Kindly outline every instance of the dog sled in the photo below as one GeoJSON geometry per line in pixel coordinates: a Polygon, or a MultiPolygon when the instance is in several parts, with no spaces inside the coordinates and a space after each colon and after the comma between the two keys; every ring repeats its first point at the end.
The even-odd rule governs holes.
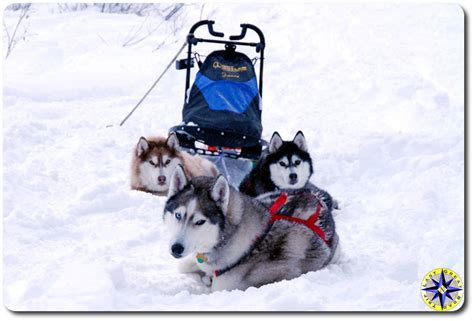
{"type": "Polygon", "coordinates": [[[241,34],[230,36],[228,41],[224,39],[224,33],[215,31],[213,27],[215,22],[210,20],[202,20],[192,26],[187,37],[187,57],[176,61],[176,69],[186,71],[184,102],[182,113],[182,123],[173,127],[168,131],[176,133],[181,148],[192,154],[199,154],[213,161],[232,185],[237,186],[251,168],[253,162],[259,159],[264,143],[261,137],[262,131],[261,115],[262,111],[261,103],[262,97],[265,39],[261,29],[251,24],[241,24],[241,34]],[[213,51],[202,61],[199,53],[192,49],[202,43],[224,45],[223,49],[213,51]],[[237,51],[237,47],[253,47],[258,55],[252,60],[245,54],[237,51]],[[258,36],[258,42],[249,42],[243,41],[249,34],[249,30],[258,36]],[[202,38],[195,35],[198,30],[202,31],[206,30],[211,37],[202,38]],[[191,69],[197,66],[198,70],[191,87],[191,69]],[[254,68],[258,61],[259,71],[258,79],[254,68]]]}

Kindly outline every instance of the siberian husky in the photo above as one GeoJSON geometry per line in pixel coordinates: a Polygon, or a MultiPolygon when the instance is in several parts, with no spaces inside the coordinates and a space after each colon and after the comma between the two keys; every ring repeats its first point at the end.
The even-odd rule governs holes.
{"type": "Polygon", "coordinates": [[[330,207],[338,208],[336,203],[328,193],[309,182],[310,177],[313,173],[313,166],[311,157],[308,151],[306,140],[302,132],[299,130],[292,141],[283,141],[278,132],[274,132],[267,148],[263,153],[257,164],[251,172],[244,178],[239,187],[240,192],[244,193],[250,196],[255,197],[261,194],[278,190],[287,189],[295,190],[305,188],[321,193],[325,199],[325,203],[330,207]]]}
{"type": "Polygon", "coordinates": [[[239,289],[244,290],[249,287],[259,287],[266,284],[297,277],[304,273],[321,269],[336,258],[335,254],[339,241],[330,207],[326,205],[319,194],[308,190],[298,190],[268,193],[257,198],[252,198],[239,192],[228,184],[227,180],[221,175],[217,177],[194,177],[189,182],[182,167],[178,165],[170,181],[168,198],[164,210],[163,218],[172,235],[169,245],[170,254],[176,258],[185,258],[180,272],[197,272],[206,274],[203,278],[213,291],[239,289]]]}
{"type": "Polygon", "coordinates": [[[180,150],[178,138],[175,133],[171,133],[168,138],[158,137],[140,138],[134,150],[131,165],[131,188],[137,190],[143,191],[166,196],[168,191],[170,178],[177,165],[182,165],[186,174],[188,177],[203,176],[217,176],[219,173],[215,165],[211,162],[199,156],[193,156],[185,152],[180,150]]]}

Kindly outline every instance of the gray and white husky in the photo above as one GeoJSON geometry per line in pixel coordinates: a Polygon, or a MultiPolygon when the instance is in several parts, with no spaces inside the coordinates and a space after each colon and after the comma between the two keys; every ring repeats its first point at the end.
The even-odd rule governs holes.
{"type": "Polygon", "coordinates": [[[323,202],[319,194],[306,190],[268,193],[255,199],[241,193],[228,184],[224,176],[212,177],[196,177],[188,181],[182,167],[178,165],[171,179],[168,197],[164,210],[163,218],[171,233],[169,252],[176,258],[184,258],[181,267],[181,272],[204,272],[204,279],[210,283],[212,291],[239,289],[243,290],[249,287],[258,287],[266,284],[297,277],[306,272],[321,269],[334,259],[339,240],[335,230],[335,224],[329,207],[323,202]]]}
{"type": "Polygon", "coordinates": [[[240,192],[253,197],[266,193],[279,190],[289,189],[293,190],[305,188],[321,193],[329,207],[337,209],[337,202],[325,191],[320,189],[309,181],[313,173],[313,162],[308,150],[307,142],[302,132],[299,130],[292,141],[283,141],[278,132],[274,132],[267,148],[263,152],[261,157],[250,173],[244,178],[239,187],[240,192]]]}

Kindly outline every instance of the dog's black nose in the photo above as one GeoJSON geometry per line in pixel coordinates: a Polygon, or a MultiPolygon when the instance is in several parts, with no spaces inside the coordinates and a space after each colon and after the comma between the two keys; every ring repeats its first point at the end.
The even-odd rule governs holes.
{"type": "Polygon", "coordinates": [[[166,181],[166,176],[162,175],[161,174],[158,178],[158,183],[160,184],[164,184],[166,181]]]}
{"type": "Polygon", "coordinates": [[[177,258],[181,257],[182,252],[183,254],[184,249],[183,245],[179,243],[174,243],[171,248],[172,254],[175,258],[177,258]]]}
{"type": "Polygon", "coordinates": [[[297,174],[295,173],[291,173],[290,175],[289,173],[290,182],[291,184],[295,184],[297,181],[297,174]]]}

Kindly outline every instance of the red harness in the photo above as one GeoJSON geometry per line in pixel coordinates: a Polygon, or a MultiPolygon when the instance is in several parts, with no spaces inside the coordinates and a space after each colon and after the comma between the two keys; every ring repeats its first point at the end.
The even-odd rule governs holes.
{"type": "MultiPolygon", "coordinates": [[[[304,225],[310,229],[319,236],[329,247],[331,243],[327,240],[325,232],[318,226],[316,224],[321,212],[321,206],[320,202],[318,202],[316,211],[306,220],[300,218],[289,216],[281,215],[277,213],[286,202],[288,198],[287,194],[283,192],[275,201],[269,210],[270,216],[271,216],[268,222],[268,226],[266,231],[263,235],[257,236],[252,247],[251,247],[243,257],[233,264],[229,266],[222,269],[214,270],[214,276],[217,277],[228,271],[234,267],[240,262],[242,258],[250,254],[260,241],[265,237],[266,233],[271,229],[272,223],[278,220],[285,220],[296,223],[304,225]]],[[[198,254],[197,259],[199,264],[208,259],[203,255],[198,254]]]]}
{"type": "Polygon", "coordinates": [[[321,212],[321,206],[320,202],[318,202],[316,211],[306,220],[300,218],[289,216],[277,214],[277,213],[286,202],[288,198],[287,193],[282,193],[275,201],[271,207],[269,211],[271,216],[271,222],[274,222],[278,220],[285,220],[296,223],[304,225],[310,229],[319,236],[326,244],[330,245],[330,242],[327,240],[325,232],[318,226],[316,224],[321,212]]]}

